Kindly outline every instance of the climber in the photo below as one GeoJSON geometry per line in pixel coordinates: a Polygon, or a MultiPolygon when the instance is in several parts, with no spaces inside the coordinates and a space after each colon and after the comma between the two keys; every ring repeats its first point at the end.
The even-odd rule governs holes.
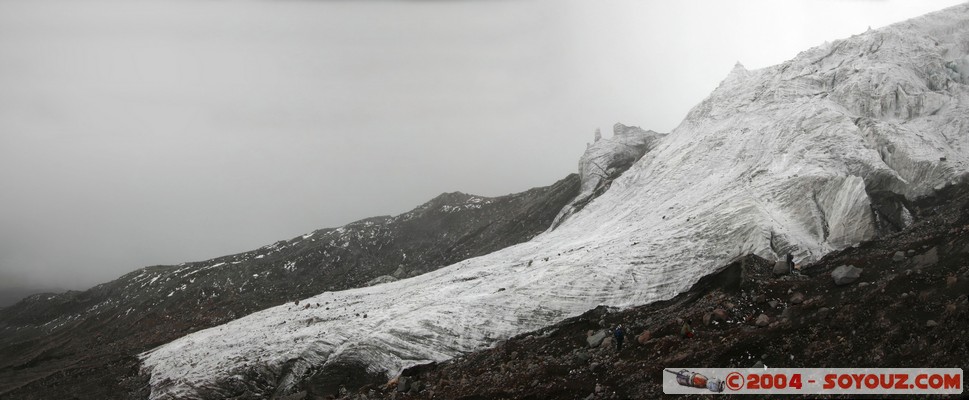
{"type": "Polygon", "coordinates": [[[614,330],[613,334],[615,339],[616,348],[617,352],[620,352],[622,347],[625,332],[623,327],[620,323],[614,330]]]}
{"type": "Polygon", "coordinates": [[[793,274],[794,272],[794,258],[792,253],[788,253],[787,258],[787,262],[789,266],[790,273],[793,274]]]}
{"type": "Polygon", "coordinates": [[[680,331],[681,337],[686,338],[690,338],[694,337],[694,332],[690,324],[690,320],[688,319],[684,319],[684,322],[682,326],[680,331]]]}

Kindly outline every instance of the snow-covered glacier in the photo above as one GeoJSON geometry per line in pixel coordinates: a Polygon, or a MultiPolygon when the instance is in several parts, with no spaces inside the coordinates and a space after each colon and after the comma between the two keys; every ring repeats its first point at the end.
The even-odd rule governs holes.
{"type": "Polygon", "coordinates": [[[283,393],[309,371],[354,361],[391,376],[408,365],[451,357],[580,313],[601,304],[623,307],[669,298],[738,255],[752,253],[771,259],[793,251],[797,260],[809,260],[875,235],[875,218],[869,193],[882,190],[914,198],[966,176],[969,165],[969,8],[969,3],[814,48],[781,65],[750,71],[738,64],[708,98],[692,109],[680,125],[657,143],[604,193],[555,228],[525,243],[406,280],[340,292],[327,292],[300,302],[264,310],[220,326],[198,332],[142,354],[143,368],[151,373],[152,399],[183,398],[234,393],[248,372],[256,370],[271,383],[265,390],[283,393]]]}

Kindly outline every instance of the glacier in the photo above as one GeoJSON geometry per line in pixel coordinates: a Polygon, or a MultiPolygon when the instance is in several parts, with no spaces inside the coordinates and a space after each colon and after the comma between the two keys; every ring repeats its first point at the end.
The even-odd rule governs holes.
{"type": "Polygon", "coordinates": [[[681,124],[657,142],[603,194],[547,232],[530,241],[419,276],[357,289],[324,293],[299,302],[321,305],[308,308],[284,304],[179,339],[142,354],[143,370],[151,374],[151,399],[230,396],[254,370],[268,382],[266,395],[284,394],[308,374],[348,363],[363,365],[371,372],[394,376],[403,368],[420,363],[443,360],[490,345],[513,335],[540,328],[600,305],[626,307],[670,298],[739,255],[754,254],[773,260],[791,252],[800,263],[875,236],[876,218],[870,193],[889,192],[914,199],[966,177],[969,170],[969,3],[809,49],[782,64],[751,71],[738,64],[709,96],[691,110],[681,124]]]}
{"type": "Polygon", "coordinates": [[[567,205],[562,209],[552,222],[550,229],[554,229],[573,214],[579,211],[587,204],[606,191],[614,180],[629,168],[647,152],[656,146],[665,135],[652,131],[647,131],[637,127],[629,127],[619,123],[615,123],[613,137],[603,139],[600,130],[596,130],[595,141],[587,146],[586,150],[579,161],[580,193],[567,205]]]}

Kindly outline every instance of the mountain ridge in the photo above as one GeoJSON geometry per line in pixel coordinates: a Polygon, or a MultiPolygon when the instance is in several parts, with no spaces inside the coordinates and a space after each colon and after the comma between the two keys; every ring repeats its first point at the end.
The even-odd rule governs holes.
{"type": "Polygon", "coordinates": [[[579,176],[574,173],[552,185],[504,196],[486,197],[455,192],[442,194],[400,215],[365,218],[337,228],[326,228],[241,253],[213,258],[205,261],[144,267],[85,291],[32,295],[0,312],[0,398],[47,398],[73,395],[69,386],[88,387],[90,396],[124,397],[122,393],[141,390],[129,370],[138,364],[132,355],[202,328],[213,326],[265,308],[292,302],[323,291],[374,284],[374,279],[393,280],[416,275],[470,256],[479,255],[527,239],[547,229],[557,211],[578,193],[579,176]]]}
{"type": "MultiPolygon", "coordinates": [[[[783,64],[754,71],[737,68],[683,122],[612,183],[610,189],[556,228],[526,242],[403,281],[309,297],[306,301],[341,305],[338,310],[293,310],[277,307],[175,341],[142,355],[145,371],[151,374],[152,398],[241,395],[271,388],[274,395],[290,394],[307,374],[354,363],[367,366],[367,371],[391,376],[407,367],[485,348],[499,341],[584,312],[602,303],[621,308],[672,298],[735,257],[750,254],[772,261],[792,252],[798,262],[810,262],[875,236],[879,222],[869,192],[887,191],[912,199],[949,186],[966,174],[969,143],[969,89],[949,71],[969,53],[969,4],[960,6],[814,48],[783,64]],[[285,324],[292,321],[311,320],[305,325],[285,324]]],[[[903,211],[905,203],[891,203],[903,211]]]]}

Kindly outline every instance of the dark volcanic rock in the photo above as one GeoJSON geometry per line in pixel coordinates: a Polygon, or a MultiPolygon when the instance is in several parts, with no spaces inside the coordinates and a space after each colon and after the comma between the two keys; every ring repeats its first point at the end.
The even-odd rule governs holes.
{"type": "Polygon", "coordinates": [[[786,261],[781,260],[774,263],[773,274],[779,276],[786,275],[790,273],[790,265],[786,261]]]}

